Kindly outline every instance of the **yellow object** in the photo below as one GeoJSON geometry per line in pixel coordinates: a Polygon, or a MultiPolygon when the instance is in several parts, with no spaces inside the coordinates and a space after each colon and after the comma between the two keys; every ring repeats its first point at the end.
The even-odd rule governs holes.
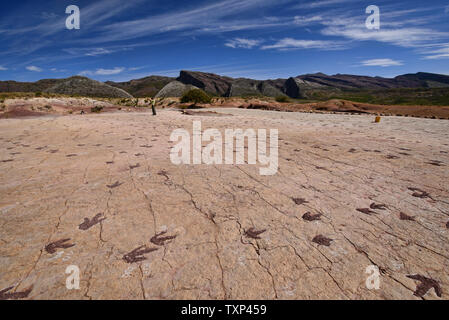
{"type": "Polygon", "coordinates": [[[380,116],[376,116],[375,121],[375,123],[380,123],[381,119],[381,117],[380,116]]]}

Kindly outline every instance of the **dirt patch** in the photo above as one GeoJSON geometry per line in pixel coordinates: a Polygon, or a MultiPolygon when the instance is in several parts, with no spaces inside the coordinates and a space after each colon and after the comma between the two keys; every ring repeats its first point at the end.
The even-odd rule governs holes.
{"type": "Polygon", "coordinates": [[[198,111],[184,110],[183,109],[182,114],[192,116],[211,116],[216,117],[233,116],[230,114],[226,114],[220,113],[213,111],[198,111]]]}

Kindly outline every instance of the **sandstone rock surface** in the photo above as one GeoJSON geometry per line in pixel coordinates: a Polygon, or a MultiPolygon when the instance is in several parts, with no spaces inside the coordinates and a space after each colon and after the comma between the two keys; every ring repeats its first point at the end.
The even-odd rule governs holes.
{"type": "Polygon", "coordinates": [[[161,110],[156,118],[147,113],[126,113],[0,120],[0,297],[4,299],[449,299],[449,230],[447,226],[449,219],[449,123],[444,120],[384,117],[380,124],[374,124],[372,116],[270,112],[266,111],[227,108],[211,110],[232,116],[213,116],[183,115],[179,111],[161,110]],[[191,132],[193,120],[201,120],[203,128],[279,129],[279,172],[273,176],[259,176],[259,165],[175,165],[170,162],[170,134],[175,129],[184,128],[191,132]],[[80,290],[66,289],[66,268],[73,265],[80,269],[80,290]],[[380,269],[380,290],[369,290],[366,285],[367,267],[375,265],[380,269]],[[401,220],[401,212],[414,219],[401,220]]]}

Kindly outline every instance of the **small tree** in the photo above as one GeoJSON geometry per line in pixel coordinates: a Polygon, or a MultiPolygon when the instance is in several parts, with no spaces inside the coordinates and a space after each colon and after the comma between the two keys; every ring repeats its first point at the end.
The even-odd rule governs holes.
{"type": "Polygon", "coordinates": [[[277,102],[282,103],[286,103],[290,101],[288,97],[283,95],[279,95],[281,96],[277,96],[275,99],[277,102]]]}
{"type": "Polygon", "coordinates": [[[94,113],[100,113],[103,109],[104,108],[100,106],[96,106],[92,108],[91,107],[91,112],[94,113]]]}
{"type": "Polygon", "coordinates": [[[181,98],[181,103],[186,103],[190,102],[197,103],[210,103],[212,98],[202,90],[200,89],[192,89],[185,93],[181,98]]]}

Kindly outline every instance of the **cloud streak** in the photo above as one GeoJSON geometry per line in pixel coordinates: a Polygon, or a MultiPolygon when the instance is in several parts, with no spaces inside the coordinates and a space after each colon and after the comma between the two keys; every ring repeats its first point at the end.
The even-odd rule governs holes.
{"type": "Polygon", "coordinates": [[[36,72],[42,72],[43,70],[42,68],[35,66],[28,66],[25,68],[29,71],[36,72]]]}
{"type": "Polygon", "coordinates": [[[123,67],[116,67],[112,69],[106,69],[100,68],[95,70],[97,71],[86,70],[79,73],[79,75],[85,76],[89,76],[96,75],[101,76],[116,75],[121,73],[127,69],[123,67]]]}
{"type": "Polygon", "coordinates": [[[225,46],[232,48],[236,48],[251,49],[255,47],[260,45],[263,42],[260,40],[249,39],[241,38],[235,38],[231,40],[228,40],[225,44],[225,46]]]}
{"type": "Polygon", "coordinates": [[[425,54],[427,54],[424,58],[424,59],[429,60],[433,60],[444,59],[449,58],[449,44],[444,44],[442,48],[434,50],[426,51],[425,50],[425,54]]]}
{"type": "Polygon", "coordinates": [[[307,49],[335,50],[337,50],[345,48],[343,43],[334,41],[320,40],[305,40],[289,38],[284,38],[271,45],[266,45],[261,47],[262,50],[276,49],[281,50],[307,49]]]}
{"type": "Polygon", "coordinates": [[[400,66],[404,64],[400,61],[394,60],[389,58],[386,58],[382,59],[374,59],[362,61],[362,66],[375,67],[383,67],[400,66]]]}

